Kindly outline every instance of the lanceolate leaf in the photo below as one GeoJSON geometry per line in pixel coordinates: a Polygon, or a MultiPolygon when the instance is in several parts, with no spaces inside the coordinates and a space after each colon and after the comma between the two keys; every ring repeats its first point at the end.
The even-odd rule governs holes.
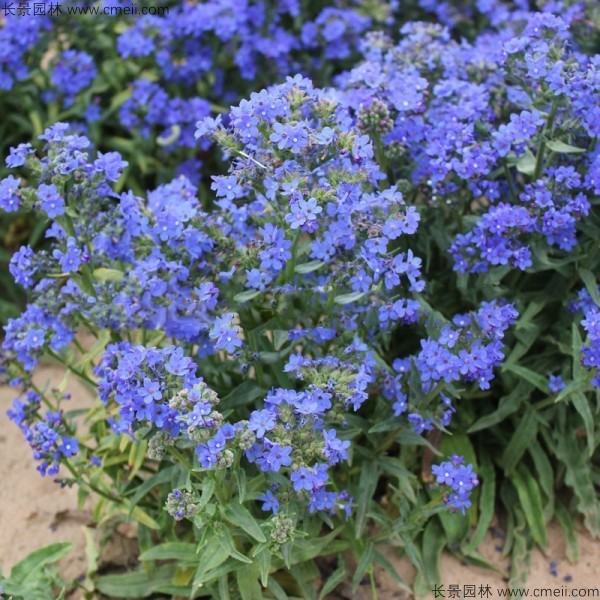
{"type": "Polygon", "coordinates": [[[559,140],[550,140],[546,142],[547,147],[553,152],[557,153],[572,154],[577,154],[586,152],[587,151],[583,148],[576,147],[566,143],[559,140]]]}
{"type": "Polygon", "coordinates": [[[501,458],[501,463],[507,475],[511,474],[525,452],[536,436],[538,423],[536,413],[532,410],[527,410],[521,419],[514,433],[501,458]]]}
{"type": "Polygon", "coordinates": [[[232,502],[223,508],[223,517],[231,523],[241,528],[253,538],[259,542],[266,542],[266,537],[257,522],[248,510],[243,506],[236,502],[232,502]]]}
{"type": "Polygon", "coordinates": [[[524,465],[520,465],[511,475],[511,480],[517,491],[521,506],[533,538],[535,542],[544,548],[547,546],[547,533],[546,526],[543,515],[543,510],[539,488],[535,478],[524,465]]]}
{"type": "Polygon", "coordinates": [[[578,509],[584,517],[584,523],[592,535],[600,537],[600,506],[591,475],[591,463],[586,453],[581,451],[581,447],[572,431],[568,430],[556,435],[556,452],[558,457],[564,464],[566,468],[565,475],[565,483],[572,488],[578,501],[578,509]]]}
{"type": "Polygon", "coordinates": [[[485,536],[491,524],[494,515],[496,494],[496,478],[494,466],[488,454],[484,452],[482,456],[481,464],[478,470],[478,475],[480,482],[479,514],[476,528],[469,543],[465,546],[463,551],[467,554],[474,553],[477,549],[485,536]]]}

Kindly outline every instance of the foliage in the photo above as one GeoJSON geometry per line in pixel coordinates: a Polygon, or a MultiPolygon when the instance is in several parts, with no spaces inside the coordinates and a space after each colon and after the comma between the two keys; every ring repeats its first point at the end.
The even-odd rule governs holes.
{"type": "MultiPolygon", "coordinates": [[[[512,586],[522,584],[528,550],[547,544],[546,524],[555,517],[563,526],[574,558],[573,519],[580,514],[592,535],[600,534],[600,505],[596,497],[600,345],[599,219],[600,155],[597,150],[600,63],[584,27],[597,31],[593,10],[578,4],[552,4],[535,13],[522,4],[478,3],[458,14],[451,3],[421,3],[417,11],[435,10],[439,23],[407,21],[396,39],[389,13],[369,20],[355,8],[294,20],[292,37],[283,28],[301,7],[292,2],[249,5],[234,17],[224,3],[204,4],[210,20],[183,4],[165,22],[142,18],[126,31],[107,33],[106,47],[114,42],[133,81],[144,67],[159,75],[133,83],[135,93],[113,109],[137,144],[153,143],[139,152],[101,131],[58,122],[44,129],[38,140],[14,146],[6,160],[12,174],[0,181],[0,207],[10,215],[32,213],[46,235],[45,246],[24,245],[10,258],[10,275],[27,291],[28,305],[6,325],[0,369],[20,394],[9,413],[31,445],[41,473],[100,498],[94,515],[99,522],[137,521],[141,552],[139,572],[98,577],[97,587],[103,594],[137,598],[157,593],[220,598],[323,597],[349,578],[355,588],[382,566],[404,586],[380,547],[393,544],[418,567],[417,592],[431,588],[443,546],[478,565],[487,564],[476,550],[497,510],[508,531],[504,552],[513,556],[512,586]],[[98,402],[83,415],[69,410],[64,386],[43,391],[30,378],[40,359],[49,356],[98,391],[98,402]],[[229,77],[220,60],[242,75],[266,75],[257,88],[229,77]],[[261,6],[271,25],[257,33],[249,24],[261,6]],[[211,53],[200,43],[207,31],[228,49],[211,53]],[[178,113],[166,90],[178,89],[190,103],[178,113]],[[279,74],[315,68],[319,77],[290,76],[267,88],[279,74]],[[264,30],[283,44],[274,57],[265,50],[264,30]],[[203,152],[205,170],[184,161],[203,152]],[[210,102],[240,102],[214,112],[210,102]],[[88,332],[95,340],[85,345],[79,333],[88,332]]],[[[99,74],[84,46],[66,50],[56,80],[65,82],[59,102],[90,109],[89,87],[99,74]],[[66,76],[75,68],[82,84],[66,76]]],[[[114,100],[121,83],[102,92],[114,100]]]]}
{"type": "Polygon", "coordinates": [[[57,573],[56,563],[71,551],[72,544],[66,543],[56,543],[37,549],[12,567],[9,577],[4,577],[0,572],[0,595],[4,594],[8,598],[16,600],[59,600],[65,597],[66,584],[57,573]]]}

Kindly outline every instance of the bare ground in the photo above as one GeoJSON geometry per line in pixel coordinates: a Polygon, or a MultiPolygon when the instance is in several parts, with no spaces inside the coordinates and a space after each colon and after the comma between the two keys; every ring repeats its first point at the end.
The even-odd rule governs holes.
{"type": "MultiPolygon", "coordinates": [[[[77,510],[77,494],[75,489],[62,488],[47,477],[41,477],[35,468],[30,449],[18,428],[4,415],[15,395],[14,390],[0,386],[0,567],[5,575],[13,565],[35,549],[47,544],[66,541],[74,542],[74,550],[60,565],[65,578],[70,579],[85,575],[86,569],[84,528],[91,523],[89,510],[77,510]]],[[[549,533],[549,545],[544,555],[537,548],[532,555],[530,576],[527,588],[531,597],[571,597],[571,590],[580,590],[579,597],[600,597],[600,542],[592,539],[583,529],[578,534],[580,561],[571,565],[565,557],[565,543],[559,526],[551,525],[549,533]],[[541,588],[556,589],[553,593],[532,591],[541,588]],[[591,590],[584,595],[582,589],[591,590]]],[[[501,556],[502,538],[490,532],[480,547],[481,555],[498,567],[498,573],[465,564],[450,554],[444,554],[441,564],[441,579],[445,595],[437,598],[463,598],[465,591],[475,589],[475,598],[499,598],[498,589],[505,589],[509,565],[501,556]],[[481,594],[489,584],[492,595],[481,594]],[[449,591],[454,588],[461,592],[455,596],[449,591]]],[[[379,573],[379,600],[403,600],[408,597],[388,575],[379,573]]],[[[394,548],[388,548],[387,555],[401,577],[410,585],[414,580],[415,572],[406,560],[397,558],[394,548]]],[[[90,392],[75,380],[69,383],[73,408],[85,406],[90,398],[90,392]]],[[[45,365],[39,369],[35,379],[40,386],[50,381],[56,386],[62,378],[62,370],[45,365]]],[[[354,592],[346,588],[339,589],[331,598],[361,600],[371,598],[370,587],[366,586],[354,592]]],[[[112,551],[116,560],[123,553],[131,553],[131,544],[125,539],[117,539],[112,551]]],[[[435,597],[433,591],[426,596],[429,600],[435,597]]]]}

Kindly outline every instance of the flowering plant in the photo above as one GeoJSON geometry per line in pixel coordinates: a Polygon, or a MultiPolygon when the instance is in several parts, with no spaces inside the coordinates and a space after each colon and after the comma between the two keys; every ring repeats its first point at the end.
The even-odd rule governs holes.
{"type": "MultiPolygon", "coordinates": [[[[250,95],[215,118],[197,108],[189,144],[219,148],[226,170],[210,179],[210,195],[184,173],[146,193],[121,188],[130,156],[95,150],[87,137],[60,121],[44,130],[40,156],[30,142],[12,148],[6,162],[14,172],[0,182],[0,209],[33,211],[44,221],[46,247],[23,246],[10,260],[10,274],[29,294],[24,314],[9,321],[2,347],[1,372],[21,392],[9,412],[31,445],[41,472],[98,497],[97,520],[137,520],[142,563],[160,562],[155,569],[98,578],[99,591],[118,596],[126,583],[134,598],[160,591],[174,595],[253,598],[326,595],[349,576],[356,588],[366,576],[376,590],[376,565],[404,584],[380,548],[384,543],[397,545],[419,569],[418,590],[436,580],[438,551],[447,543],[468,560],[484,562],[476,550],[500,501],[510,535],[505,550],[520,559],[534,543],[546,545],[546,523],[555,515],[569,532],[572,518],[553,490],[563,483],[573,491],[574,507],[594,535],[600,532],[593,482],[598,420],[589,400],[597,397],[599,353],[598,227],[597,58],[573,50],[569,24],[582,14],[566,7],[562,14],[509,11],[474,42],[456,43],[444,27],[417,22],[404,26],[398,44],[379,32],[365,37],[362,62],[336,78],[334,87],[320,87],[300,74],[250,95]],[[31,374],[42,357],[52,357],[98,392],[83,429],[62,387],[47,391],[35,385],[31,374]],[[325,582],[319,580],[324,556],[335,556],[335,569],[325,582]]],[[[141,52],[140,34],[156,36],[156,59],[184,79],[163,53],[180,39],[141,23],[121,41],[127,52],[141,52]]],[[[521,582],[526,561],[513,561],[512,583],[521,582]]],[[[147,81],[134,98],[153,98],[158,91],[147,81]]],[[[307,26],[304,43],[312,44],[319,34],[307,26]]],[[[148,105],[162,107],[159,95],[148,105]]]]}

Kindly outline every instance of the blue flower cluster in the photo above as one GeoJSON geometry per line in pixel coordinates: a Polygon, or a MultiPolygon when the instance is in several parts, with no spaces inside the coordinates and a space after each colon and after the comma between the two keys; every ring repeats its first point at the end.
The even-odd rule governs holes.
{"type": "Polygon", "coordinates": [[[50,76],[51,81],[56,90],[63,98],[63,103],[65,107],[70,107],[74,102],[75,98],[79,92],[89,87],[97,75],[97,71],[92,56],[85,52],[80,52],[70,49],[63,52],[56,60],[50,76]]]}
{"type": "MultiPolygon", "coordinates": [[[[212,0],[199,5],[180,4],[174,7],[164,17],[146,16],[135,21],[133,25],[118,37],[117,47],[121,57],[127,59],[142,58],[155,63],[166,81],[185,83],[198,79],[210,72],[217,82],[216,94],[231,92],[224,89],[224,57],[231,61],[242,78],[253,79],[265,68],[271,76],[284,75],[302,67],[301,61],[318,49],[323,56],[316,55],[312,68],[317,69],[323,66],[322,60],[344,59],[349,57],[361,36],[374,22],[360,2],[352,1],[344,8],[327,7],[322,10],[301,4],[296,0],[281,2],[262,0],[235,2],[231,0],[212,0]],[[228,48],[227,57],[214,50],[220,46],[228,48]],[[301,27],[289,26],[290,22],[301,27]]],[[[390,12],[392,7],[383,6],[383,12],[390,12]]]]}
{"type": "MultiPolygon", "coordinates": [[[[324,9],[286,47],[283,23],[301,9],[292,1],[267,11],[262,3],[247,3],[239,11],[226,1],[201,6],[215,17],[201,20],[199,7],[181,6],[165,19],[145,17],[121,35],[118,46],[123,56],[156,63],[169,87],[138,74],[131,95],[113,107],[124,126],[174,149],[220,147],[228,172],[211,177],[211,198],[200,203],[197,184],[184,174],[148,192],[145,199],[116,185],[128,164],[118,152],[94,153],[88,139],[59,122],[42,133],[43,158],[37,158],[30,143],[12,148],[6,165],[33,175],[11,175],[0,181],[0,208],[6,211],[35,210],[49,220],[44,251],[24,247],[12,256],[10,272],[31,294],[27,310],[8,324],[2,352],[31,373],[44,351],[58,352],[71,342],[78,328],[158,332],[148,344],[109,344],[95,373],[115,431],[137,436],[150,432],[156,457],[160,446],[192,441],[198,463],[205,469],[226,469],[242,456],[269,481],[262,502],[275,513],[292,491],[313,510],[350,510],[352,501],[346,491],[333,491],[337,464],[350,459],[350,444],[342,432],[352,411],[362,411],[371,396],[384,395],[397,422],[420,433],[450,424],[459,394],[454,383],[488,391],[504,354],[503,337],[518,315],[515,304],[503,300],[479,301],[448,320],[426,303],[425,254],[418,238],[431,206],[468,214],[447,250],[459,272],[483,273],[494,266],[531,267],[539,240],[566,253],[576,247],[576,225],[592,210],[588,196],[600,187],[598,153],[581,152],[595,135],[596,63],[571,49],[567,27],[575,12],[533,14],[521,28],[522,10],[496,14],[493,29],[471,42],[456,43],[448,29],[419,21],[403,26],[398,44],[380,32],[364,34],[373,22],[358,10],[324,9]],[[236,65],[247,76],[266,58],[283,72],[295,67],[293,50],[325,47],[326,57],[343,60],[359,44],[365,60],[337,78],[338,89],[320,89],[301,74],[250,95],[225,114],[212,118],[210,103],[193,94],[177,95],[176,86],[211,70],[217,91],[223,74],[213,68],[211,36],[231,45],[236,65]],[[253,380],[259,389],[260,406],[232,414],[220,404],[214,371],[225,368],[234,381],[253,380]],[[395,359],[386,354],[399,326],[420,330],[417,349],[395,359]],[[262,364],[277,365],[277,377],[265,385],[262,364]],[[265,44],[281,38],[282,52],[265,44]],[[538,89],[533,101],[525,91],[538,89]]],[[[97,72],[88,53],[72,49],[58,55],[51,77],[66,106],[87,87],[97,72]]],[[[597,369],[597,309],[589,307],[581,324],[589,335],[583,358],[585,366],[597,369]]],[[[198,156],[181,168],[197,178],[198,156]]]]}
{"type": "Polygon", "coordinates": [[[306,502],[310,511],[351,511],[352,500],[347,492],[330,489],[338,464],[350,458],[350,442],[339,433],[348,412],[360,410],[372,394],[382,393],[393,400],[396,417],[409,409],[408,426],[421,433],[436,424],[447,425],[454,409],[442,385],[461,380],[488,389],[494,367],[502,360],[502,336],[517,315],[512,305],[494,301],[443,326],[437,339],[423,339],[418,355],[394,362],[395,377],[375,349],[399,325],[414,325],[425,318],[419,299],[426,288],[420,259],[408,242],[418,231],[421,214],[388,179],[376,161],[376,147],[335,93],[316,89],[310,81],[299,76],[255,94],[232,109],[226,120],[206,118],[199,122],[195,136],[217,141],[232,164],[227,174],[213,177],[214,207],[205,211],[197,200],[197,188],[184,176],[149,192],[146,201],[130,192],[115,193],[113,185],[127,165],[115,151],[90,157],[88,140],[59,123],[44,132],[45,156],[38,160],[29,144],[14,149],[7,163],[14,168],[27,167],[40,179],[38,185],[11,177],[2,181],[3,206],[42,210],[52,223],[48,230],[49,249],[37,253],[26,247],[12,257],[11,273],[31,291],[31,302],[23,317],[10,322],[2,349],[31,372],[44,349],[58,351],[70,342],[77,328],[157,330],[171,341],[160,348],[122,343],[109,345],[95,373],[114,430],[135,436],[150,430],[152,456],[159,458],[179,440],[195,443],[197,460],[204,469],[228,469],[242,456],[268,478],[269,486],[263,497],[264,507],[277,513],[281,503],[306,502]],[[205,378],[204,360],[244,377],[252,368],[257,378],[261,361],[287,358],[277,378],[287,383],[265,390],[263,406],[227,420],[216,408],[220,400],[205,378]],[[251,319],[256,303],[265,302],[281,319],[273,352],[262,352],[251,319]],[[310,296],[310,311],[298,310],[310,296]],[[421,382],[419,388],[411,388],[415,376],[421,382]]]}
{"type": "MultiPolygon", "coordinates": [[[[591,370],[592,376],[591,384],[600,389],[600,309],[587,289],[584,288],[579,291],[577,300],[572,301],[569,308],[573,312],[578,312],[583,313],[583,318],[580,323],[588,336],[582,349],[581,364],[585,367],[591,370]]],[[[598,291],[600,294],[600,287],[598,291]]]]}
{"type": "Polygon", "coordinates": [[[26,440],[33,450],[33,458],[41,463],[36,468],[43,475],[54,475],[58,473],[61,459],[67,459],[76,455],[79,451],[79,443],[77,438],[72,436],[60,412],[47,411],[40,419],[38,413],[41,401],[40,395],[33,391],[26,393],[25,401],[18,398],[13,402],[13,406],[7,413],[10,419],[21,428],[26,440]]]}
{"type": "Polygon", "coordinates": [[[109,345],[96,372],[100,378],[98,384],[98,391],[101,399],[106,403],[113,399],[118,408],[118,418],[112,420],[115,430],[133,435],[134,430],[142,426],[155,427],[168,433],[171,437],[175,437],[189,423],[179,415],[182,407],[189,405],[196,408],[196,412],[205,416],[211,414],[211,405],[207,404],[202,394],[202,381],[196,377],[196,364],[191,358],[183,356],[183,349],[172,346],[161,349],[136,346],[124,342],[117,345],[109,345]],[[185,394],[181,395],[183,389],[185,394]]]}
{"type": "Polygon", "coordinates": [[[394,360],[393,367],[397,375],[387,375],[382,391],[384,396],[393,403],[392,408],[396,417],[407,413],[409,422],[418,434],[438,426],[448,427],[455,411],[448,396],[441,393],[442,404],[433,411],[428,406],[422,407],[422,398],[435,389],[440,383],[451,384],[457,382],[476,382],[481,390],[488,390],[494,376],[493,369],[504,359],[502,339],[506,330],[514,323],[518,315],[513,305],[493,301],[488,303],[484,302],[479,310],[471,314],[454,316],[451,322],[436,326],[438,340],[430,338],[421,340],[421,351],[413,357],[394,360]],[[419,390],[410,385],[416,372],[422,385],[419,390]]]}
{"type": "Polygon", "coordinates": [[[444,502],[454,511],[460,511],[464,514],[471,505],[469,498],[472,491],[478,484],[478,480],[473,470],[472,465],[465,465],[462,457],[453,454],[450,461],[446,461],[432,467],[432,471],[435,476],[438,484],[445,487],[448,491],[444,498],[444,502]]]}
{"type": "Polygon", "coordinates": [[[10,91],[17,83],[26,79],[30,72],[28,65],[28,53],[40,42],[45,31],[50,28],[50,19],[42,15],[32,18],[22,18],[15,15],[7,15],[0,31],[0,89],[10,91]]]}
{"type": "Polygon", "coordinates": [[[475,213],[485,211],[473,228],[457,235],[451,249],[457,271],[480,273],[502,264],[525,270],[533,264],[532,252],[544,239],[547,245],[568,252],[576,245],[576,226],[590,211],[589,197],[598,188],[596,157],[585,152],[597,135],[597,108],[600,98],[596,80],[597,60],[574,51],[567,25],[580,14],[576,9],[559,16],[551,13],[528,14],[525,28],[521,27],[523,12],[506,13],[497,30],[479,36],[472,44],[455,42],[447,29],[433,24],[409,23],[402,28],[403,39],[396,45],[382,34],[370,34],[362,45],[365,60],[351,71],[337,78],[344,91],[344,101],[370,136],[380,140],[389,169],[398,174],[409,171],[413,183],[428,190],[429,203],[461,211],[454,198],[462,198],[475,213]],[[545,157],[549,156],[555,162],[551,167],[545,157]]]}

